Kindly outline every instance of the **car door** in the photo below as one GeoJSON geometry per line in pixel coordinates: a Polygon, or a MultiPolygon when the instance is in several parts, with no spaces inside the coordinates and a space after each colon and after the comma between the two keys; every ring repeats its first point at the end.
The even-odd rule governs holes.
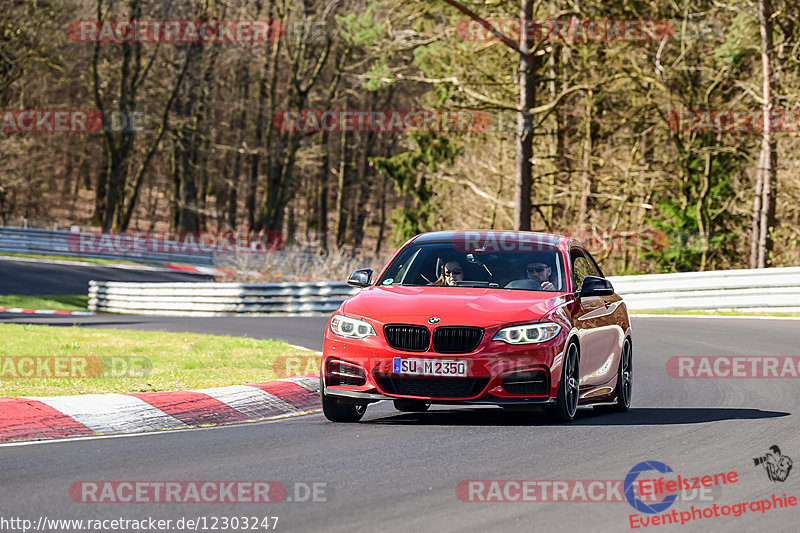
{"type": "MultiPolygon", "coordinates": [[[[612,303],[613,297],[595,296],[580,296],[574,317],[576,326],[579,330],[581,354],[580,362],[581,386],[582,390],[606,383],[615,376],[613,369],[617,369],[613,362],[618,358],[619,350],[617,344],[621,345],[618,332],[619,328],[614,325],[612,315],[618,304],[612,303]]],[[[589,275],[603,277],[601,272],[592,258],[580,246],[575,246],[569,251],[576,292],[581,290],[584,277],[589,275]]]]}

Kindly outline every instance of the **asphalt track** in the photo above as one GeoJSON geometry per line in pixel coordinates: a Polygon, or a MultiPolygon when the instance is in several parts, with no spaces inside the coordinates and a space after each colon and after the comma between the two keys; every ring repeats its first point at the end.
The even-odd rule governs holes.
{"type": "Polygon", "coordinates": [[[71,265],[67,262],[56,263],[41,261],[25,261],[0,259],[0,295],[8,294],[29,295],[64,295],[87,294],[89,280],[157,282],[202,281],[211,279],[211,276],[177,272],[137,269],[137,265],[118,267],[97,263],[96,265],[77,264],[71,265]]]}
{"type": "MultiPolygon", "coordinates": [[[[495,408],[438,408],[424,414],[399,414],[388,402],[371,406],[360,424],[331,424],[321,414],[263,423],[125,437],[0,447],[0,517],[96,519],[100,518],[169,519],[206,517],[279,516],[277,531],[564,531],[629,531],[633,508],[627,503],[548,502],[475,503],[458,500],[455,487],[463,480],[620,480],[640,461],[653,460],[664,462],[685,477],[736,471],[739,482],[724,487],[712,501],[677,502],[666,512],[733,504],[783,495],[800,495],[800,472],[792,471],[785,483],[773,482],[752,461],[776,443],[789,458],[800,459],[799,384],[797,379],[671,379],[665,372],[666,359],[675,355],[799,355],[800,321],[732,319],[634,318],[634,374],[633,409],[626,414],[597,414],[586,408],[572,425],[549,424],[532,414],[505,412],[495,408]],[[278,480],[291,489],[294,483],[325,483],[326,502],[284,502],[268,504],[78,504],[67,495],[71,483],[81,480],[278,480]]],[[[659,531],[798,531],[798,507],[701,520],[684,525],[650,526],[659,531]]],[[[218,321],[218,329],[239,322],[229,333],[281,338],[301,345],[309,339],[286,329],[288,323],[318,335],[322,318],[218,321]]],[[[89,317],[125,323],[119,327],[156,327],[153,322],[121,317],[89,317]]],[[[161,320],[162,329],[190,328],[199,319],[161,320]]],[[[38,322],[37,316],[2,319],[38,322]]]]}

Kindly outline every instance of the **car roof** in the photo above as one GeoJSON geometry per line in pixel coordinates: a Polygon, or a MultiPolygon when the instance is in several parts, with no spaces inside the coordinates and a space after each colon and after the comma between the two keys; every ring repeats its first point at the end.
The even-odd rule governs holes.
{"type": "Polygon", "coordinates": [[[565,236],[554,233],[523,231],[505,230],[459,230],[457,231],[446,231],[430,232],[417,235],[412,241],[415,243],[429,243],[452,242],[454,238],[463,238],[466,233],[478,233],[482,236],[490,236],[496,239],[503,235],[529,235],[535,238],[537,242],[547,244],[557,248],[562,242],[575,240],[565,236]]]}

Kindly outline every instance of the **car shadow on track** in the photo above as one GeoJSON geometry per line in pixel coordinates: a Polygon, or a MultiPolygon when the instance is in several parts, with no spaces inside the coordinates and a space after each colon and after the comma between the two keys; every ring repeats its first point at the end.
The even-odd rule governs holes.
{"type": "Polygon", "coordinates": [[[444,426],[452,425],[469,426],[529,426],[576,425],[621,426],[691,424],[731,420],[772,418],[788,416],[792,413],[742,408],[632,408],[626,413],[611,413],[597,412],[590,409],[579,409],[575,420],[568,424],[550,422],[544,414],[535,412],[511,412],[493,408],[437,410],[420,413],[406,413],[364,420],[360,424],[444,426]]]}
{"type": "Polygon", "coordinates": [[[662,408],[632,408],[626,413],[593,413],[587,410],[589,415],[573,422],[582,425],[662,425],[703,423],[730,420],[749,420],[790,416],[790,412],[776,411],[769,411],[747,408],[691,408],[685,407],[673,408],[666,407],[662,408]]]}

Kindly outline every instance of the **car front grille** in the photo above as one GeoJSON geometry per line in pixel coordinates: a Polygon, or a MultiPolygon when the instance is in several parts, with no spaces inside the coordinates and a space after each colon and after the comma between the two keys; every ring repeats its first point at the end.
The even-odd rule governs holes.
{"type": "Polygon", "coordinates": [[[430,342],[430,332],[427,327],[416,325],[384,325],[384,334],[389,345],[395,349],[405,351],[414,351],[419,352],[428,350],[430,342]]]}
{"type": "Polygon", "coordinates": [[[445,353],[465,353],[473,351],[479,344],[483,336],[483,329],[474,327],[446,326],[436,328],[433,335],[433,348],[436,352],[445,353]]]}
{"type": "Polygon", "coordinates": [[[378,377],[376,380],[380,388],[388,394],[442,398],[461,398],[477,396],[488,384],[490,378],[398,378],[378,377]]]}
{"type": "Polygon", "coordinates": [[[502,382],[502,388],[510,393],[532,395],[547,394],[548,390],[548,384],[547,373],[542,370],[533,371],[518,372],[505,376],[502,382]]]}

